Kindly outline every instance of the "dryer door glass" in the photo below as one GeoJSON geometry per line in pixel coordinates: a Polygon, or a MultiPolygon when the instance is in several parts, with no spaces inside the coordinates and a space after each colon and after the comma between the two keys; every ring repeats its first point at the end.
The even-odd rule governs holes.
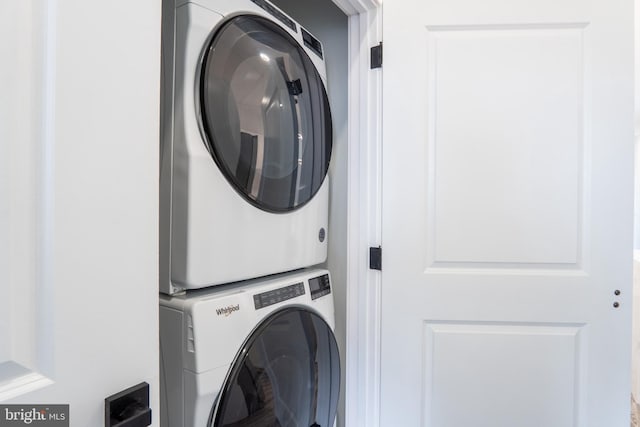
{"type": "Polygon", "coordinates": [[[231,19],[216,32],[205,51],[201,70],[200,93],[201,128],[209,151],[221,171],[236,190],[251,203],[264,210],[274,212],[287,212],[300,207],[313,198],[323,182],[329,166],[332,144],[332,126],[327,95],[321,77],[306,52],[287,31],[271,21],[262,17],[245,15],[231,19]]]}
{"type": "Polygon", "coordinates": [[[339,392],[340,374],[339,357],[335,337],[329,326],[318,315],[302,309],[290,308],[274,313],[258,327],[243,347],[232,367],[212,415],[210,425],[214,427],[304,427],[309,426],[332,427],[335,417],[339,392]]]}

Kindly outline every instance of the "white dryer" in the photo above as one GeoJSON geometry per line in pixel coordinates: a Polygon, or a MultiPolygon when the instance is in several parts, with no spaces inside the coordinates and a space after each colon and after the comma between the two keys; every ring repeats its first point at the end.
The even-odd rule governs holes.
{"type": "Polygon", "coordinates": [[[315,269],[273,276],[265,279],[189,292],[185,295],[173,296],[162,295],[160,308],[161,384],[161,427],[330,427],[334,425],[340,385],[340,361],[334,332],[334,312],[329,273],[325,270],[315,269]]]}
{"type": "Polygon", "coordinates": [[[161,190],[161,292],[168,294],[288,271],[321,263],[326,260],[328,215],[328,170],[332,147],[332,124],[326,89],[326,74],[321,43],[300,25],[266,0],[165,0],[163,6],[162,113],[160,178],[161,190]]]}

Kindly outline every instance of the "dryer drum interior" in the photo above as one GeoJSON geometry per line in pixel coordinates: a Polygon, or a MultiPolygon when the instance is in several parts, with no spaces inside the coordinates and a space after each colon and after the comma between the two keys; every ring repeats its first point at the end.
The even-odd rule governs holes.
{"type": "Polygon", "coordinates": [[[301,308],[287,308],[272,314],[254,331],[238,354],[215,406],[209,425],[213,427],[299,427],[304,426],[332,427],[335,419],[339,393],[340,371],[338,350],[334,335],[328,324],[317,314],[301,308]]]}
{"type": "Polygon", "coordinates": [[[327,94],[322,80],[311,59],[295,39],[278,25],[262,17],[251,15],[241,15],[229,20],[216,31],[204,52],[200,77],[200,113],[201,127],[207,147],[217,165],[236,191],[256,207],[271,212],[287,212],[299,208],[313,198],[323,182],[328,170],[332,146],[332,124],[327,94]]]}

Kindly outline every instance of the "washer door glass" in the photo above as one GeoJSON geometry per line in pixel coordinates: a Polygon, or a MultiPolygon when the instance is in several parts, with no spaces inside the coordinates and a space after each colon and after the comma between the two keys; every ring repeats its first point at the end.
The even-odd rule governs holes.
{"type": "Polygon", "coordinates": [[[284,212],[296,209],[312,199],[321,186],[328,169],[332,145],[332,126],[327,95],[320,76],[308,55],[292,36],[278,25],[263,17],[244,15],[230,20],[215,33],[205,52],[201,74],[201,111],[202,127],[208,148],[219,168],[236,190],[255,206],[270,212],[284,212]]]}
{"type": "Polygon", "coordinates": [[[222,390],[210,423],[214,427],[332,427],[335,418],[339,392],[340,374],[339,357],[335,337],[329,326],[317,314],[301,309],[291,308],[274,313],[259,326],[242,348],[222,390]]]}

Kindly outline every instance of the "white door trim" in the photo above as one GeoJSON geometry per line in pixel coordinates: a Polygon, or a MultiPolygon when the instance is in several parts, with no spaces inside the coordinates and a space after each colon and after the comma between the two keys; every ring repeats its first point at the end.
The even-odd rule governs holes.
{"type": "Polygon", "coordinates": [[[379,8],[350,18],[350,78],[349,109],[348,212],[347,316],[346,355],[346,426],[352,427],[359,426],[377,427],[379,423],[380,379],[380,316],[381,308],[380,291],[381,277],[380,272],[369,269],[369,248],[381,245],[381,110],[382,77],[381,70],[370,70],[370,47],[381,41],[381,14],[379,8]]]}
{"type": "Polygon", "coordinates": [[[377,9],[381,6],[383,0],[332,0],[346,15],[350,16],[360,14],[377,9]]]}
{"type": "Polygon", "coordinates": [[[379,246],[381,242],[381,162],[382,140],[381,118],[382,70],[370,70],[370,48],[382,41],[382,17],[380,0],[333,0],[349,17],[349,90],[348,109],[349,113],[348,160],[347,278],[346,327],[346,357],[345,426],[352,427],[360,426],[375,427],[379,426],[380,390],[380,272],[369,269],[369,247],[379,246]]]}

